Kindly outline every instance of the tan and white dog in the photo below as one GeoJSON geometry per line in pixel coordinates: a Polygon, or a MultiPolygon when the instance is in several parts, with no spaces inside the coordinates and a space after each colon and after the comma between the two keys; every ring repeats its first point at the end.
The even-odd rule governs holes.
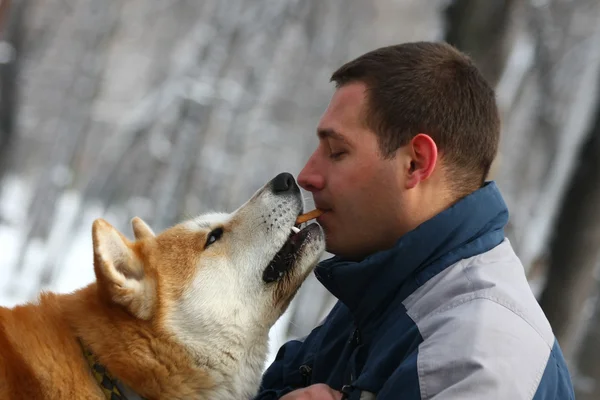
{"type": "Polygon", "coordinates": [[[302,196],[291,174],[280,174],[262,188],[247,202],[232,214],[218,213],[208,214],[179,224],[157,235],[138,217],[131,220],[136,241],[130,241],[103,219],[95,220],[92,229],[96,282],[71,294],[43,293],[37,303],[0,309],[0,399],[91,399],[116,398],[237,400],[252,398],[258,388],[267,353],[269,330],[283,312],[324,251],[324,233],[317,224],[311,224],[299,231],[295,219],[303,211],[302,196]]]}

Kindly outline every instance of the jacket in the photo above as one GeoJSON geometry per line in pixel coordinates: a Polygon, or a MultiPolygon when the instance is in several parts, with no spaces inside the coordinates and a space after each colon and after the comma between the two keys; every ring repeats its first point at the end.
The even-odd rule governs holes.
{"type": "Polygon", "coordinates": [[[507,207],[495,183],[487,182],[484,186],[399,239],[393,248],[373,254],[358,262],[349,262],[337,256],[321,262],[315,269],[316,278],[339,300],[326,319],[304,339],[289,341],[281,347],[273,363],[264,373],[257,400],[275,399],[290,391],[316,383],[325,383],[354,400],[375,399],[511,399],[560,400],[575,399],[571,380],[564,358],[548,321],[530,289],[521,263],[504,234],[504,227],[509,219],[507,207]]]}

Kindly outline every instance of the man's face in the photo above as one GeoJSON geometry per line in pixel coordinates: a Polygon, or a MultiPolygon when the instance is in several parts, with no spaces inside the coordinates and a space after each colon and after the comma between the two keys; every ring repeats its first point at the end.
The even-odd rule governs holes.
{"type": "Polygon", "coordinates": [[[376,134],[366,126],[365,117],[367,102],[364,83],[351,83],[341,87],[335,92],[327,109],[320,120],[317,130],[319,145],[297,178],[300,186],[312,193],[316,207],[326,211],[318,220],[326,233],[327,251],[351,259],[359,259],[371,253],[391,247],[402,232],[403,214],[411,207],[405,207],[407,198],[404,182],[405,178],[403,165],[406,158],[401,149],[394,159],[385,159],[381,154],[376,134]]]}

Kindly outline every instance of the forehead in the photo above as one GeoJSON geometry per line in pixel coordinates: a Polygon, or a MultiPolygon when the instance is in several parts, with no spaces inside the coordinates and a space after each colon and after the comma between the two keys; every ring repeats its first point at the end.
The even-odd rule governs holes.
{"type": "Polygon", "coordinates": [[[197,263],[204,250],[204,241],[210,230],[226,225],[230,219],[230,215],[225,213],[210,213],[186,221],[172,227],[159,234],[154,241],[147,243],[146,253],[148,264],[160,269],[163,283],[167,285],[173,293],[181,293],[181,289],[185,287],[193,281],[193,277],[202,266],[197,263]]]}
{"type": "Polygon", "coordinates": [[[318,127],[318,131],[324,131],[331,130],[341,132],[345,132],[354,128],[365,128],[364,120],[367,102],[366,93],[366,84],[357,82],[347,84],[340,87],[334,93],[327,109],[320,120],[318,127]]]}
{"type": "Polygon", "coordinates": [[[216,227],[221,226],[229,222],[231,217],[230,214],[224,213],[209,213],[196,217],[183,223],[182,227],[190,231],[194,232],[208,230],[212,229],[216,227]]]}

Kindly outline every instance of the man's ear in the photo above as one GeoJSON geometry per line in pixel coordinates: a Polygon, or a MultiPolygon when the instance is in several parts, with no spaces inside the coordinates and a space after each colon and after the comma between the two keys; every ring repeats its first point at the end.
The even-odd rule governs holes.
{"type": "Polygon", "coordinates": [[[408,165],[408,178],[406,181],[407,188],[413,188],[420,182],[425,180],[430,177],[434,170],[438,159],[438,150],[435,141],[428,135],[420,133],[415,136],[410,142],[409,145],[410,165],[408,165]]]}
{"type": "Polygon", "coordinates": [[[132,227],[134,234],[136,240],[140,240],[142,239],[156,237],[153,231],[142,219],[138,217],[134,217],[131,221],[132,227]]]}
{"type": "Polygon", "coordinates": [[[108,300],[125,308],[128,312],[141,319],[149,319],[154,309],[156,296],[154,281],[145,274],[143,262],[136,253],[131,243],[109,223],[102,219],[98,219],[93,222],[92,231],[94,258],[94,267],[98,286],[101,293],[108,297],[108,300]]]}

